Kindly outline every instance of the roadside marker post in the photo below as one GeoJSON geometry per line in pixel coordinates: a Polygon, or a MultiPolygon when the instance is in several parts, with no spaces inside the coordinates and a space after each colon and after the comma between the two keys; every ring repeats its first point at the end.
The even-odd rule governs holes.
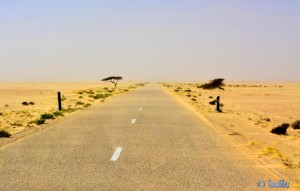
{"type": "Polygon", "coordinates": [[[217,96],[216,101],[216,109],[218,112],[222,112],[222,110],[220,108],[220,96],[217,96]]]}
{"type": "Polygon", "coordinates": [[[62,93],[58,92],[58,110],[61,111],[62,109],[61,98],[61,94],[62,93]]]}

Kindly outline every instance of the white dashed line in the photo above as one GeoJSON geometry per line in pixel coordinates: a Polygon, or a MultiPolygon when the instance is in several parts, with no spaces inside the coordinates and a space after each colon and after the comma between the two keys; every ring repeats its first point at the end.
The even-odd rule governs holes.
{"type": "Polygon", "coordinates": [[[142,110],[142,107],[140,107],[139,110],[142,110]]]}
{"type": "Polygon", "coordinates": [[[121,153],[122,149],[122,147],[117,147],[113,155],[110,160],[111,161],[117,161],[121,153]]]}
{"type": "Polygon", "coordinates": [[[136,119],[132,119],[131,123],[134,124],[136,121],[136,119]]]}

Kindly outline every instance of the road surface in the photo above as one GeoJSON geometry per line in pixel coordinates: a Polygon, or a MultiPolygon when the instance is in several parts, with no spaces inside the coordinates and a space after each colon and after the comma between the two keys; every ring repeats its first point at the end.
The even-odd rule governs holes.
{"type": "Polygon", "coordinates": [[[65,119],[40,132],[0,148],[0,190],[10,191],[15,190],[26,190],[30,191],[41,190],[125,190],[134,190],[138,191],[147,190],[176,190],[180,191],[191,190],[265,190],[257,188],[257,181],[262,180],[268,180],[272,178],[269,174],[244,157],[238,150],[219,133],[203,124],[197,116],[183,106],[174,98],[168,94],[159,86],[151,84],[129,93],[115,97],[103,104],[95,105],[80,113],[65,119]]]}

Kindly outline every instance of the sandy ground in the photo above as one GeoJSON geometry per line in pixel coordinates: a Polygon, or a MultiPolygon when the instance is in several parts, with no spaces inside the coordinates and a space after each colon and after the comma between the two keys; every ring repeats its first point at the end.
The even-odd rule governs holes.
{"type": "MultiPolygon", "coordinates": [[[[6,130],[12,135],[37,125],[33,122],[41,117],[41,115],[45,113],[52,113],[58,110],[57,92],[60,91],[62,96],[62,108],[67,111],[62,113],[65,116],[77,112],[88,107],[94,103],[103,102],[111,97],[95,99],[95,95],[100,94],[104,95],[109,94],[114,95],[126,92],[135,89],[142,84],[132,83],[120,82],[116,91],[112,91],[114,86],[112,83],[106,82],[102,82],[98,83],[0,83],[0,130],[6,130]],[[33,102],[33,105],[23,105],[22,102],[33,102]]],[[[46,120],[46,124],[52,121],[50,120],[46,120]]],[[[59,116],[55,118],[60,118],[64,116],[59,116]]]]}
{"type": "MultiPolygon", "coordinates": [[[[234,139],[245,145],[248,149],[252,151],[251,155],[259,160],[263,160],[268,161],[269,168],[276,168],[282,170],[288,176],[300,183],[300,129],[297,130],[289,127],[287,131],[287,135],[277,135],[270,133],[271,129],[285,123],[292,123],[297,120],[300,120],[300,83],[279,83],[245,82],[241,83],[233,82],[228,82],[225,87],[225,91],[219,89],[211,90],[206,90],[196,87],[203,83],[172,83],[162,84],[172,94],[186,101],[192,106],[215,126],[221,129],[234,139]],[[223,113],[219,113],[215,111],[215,106],[209,104],[210,101],[214,100],[219,95],[221,99],[223,113]]],[[[300,188],[300,184],[295,184],[296,187],[300,188]]]]}

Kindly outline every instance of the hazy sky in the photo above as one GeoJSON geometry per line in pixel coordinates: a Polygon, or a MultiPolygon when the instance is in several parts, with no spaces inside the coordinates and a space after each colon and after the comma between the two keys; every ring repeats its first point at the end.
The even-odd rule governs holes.
{"type": "Polygon", "coordinates": [[[294,0],[123,0],[0,0],[0,81],[96,81],[111,75],[121,75],[126,80],[152,80],[156,81],[171,80],[198,81],[207,80],[217,77],[222,77],[228,80],[262,80],[275,81],[279,80],[300,81],[300,0],[294,0]]]}

